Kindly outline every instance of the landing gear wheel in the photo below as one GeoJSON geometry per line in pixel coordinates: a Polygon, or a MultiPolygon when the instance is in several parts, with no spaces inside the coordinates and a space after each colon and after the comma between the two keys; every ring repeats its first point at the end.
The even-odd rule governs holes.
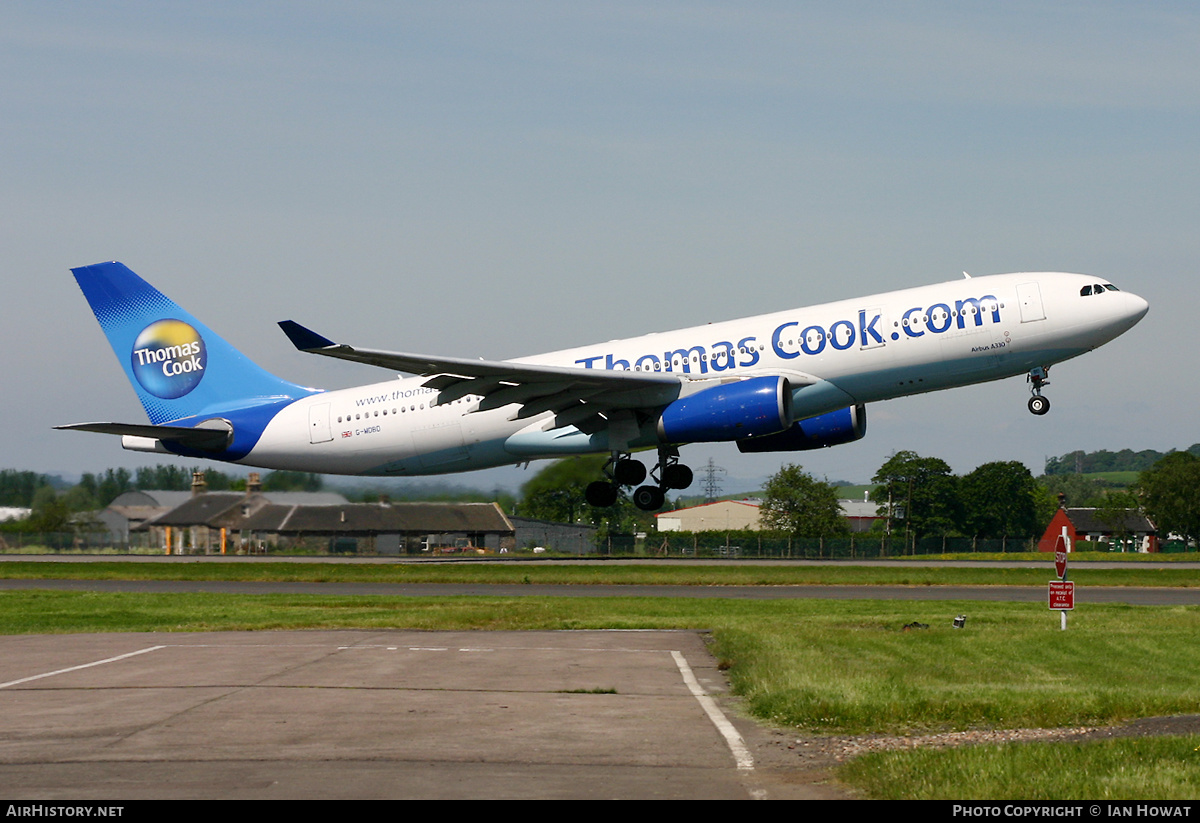
{"type": "Polygon", "coordinates": [[[688,466],[678,463],[667,465],[662,471],[662,483],[664,487],[674,489],[685,489],[691,485],[693,481],[693,472],[688,466]]]}
{"type": "Polygon", "coordinates": [[[1050,410],[1050,401],[1046,398],[1039,395],[1032,396],[1027,404],[1030,412],[1036,415],[1044,415],[1050,410]]]}
{"type": "Polygon", "coordinates": [[[612,476],[614,481],[619,485],[636,486],[645,480],[647,473],[645,465],[639,461],[631,459],[623,459],[618,461],[613,465],[612,476]]]}
{"type": "Polygon", "coordinates": [[[665,502],[665,492],[657,487],[648,485],[639,487],[633,492],[632,498],[634,503],[640,510],[647,511],[655,511],[662,508],[665,502]]]}
{"type": "Polygon", "coordinates": [[[594,507],[603,508],[612,506],[616,501],[619,489],[613,484],[603,480],[590,483],[585,489],[585,498],[588,504],[594,507]]]}

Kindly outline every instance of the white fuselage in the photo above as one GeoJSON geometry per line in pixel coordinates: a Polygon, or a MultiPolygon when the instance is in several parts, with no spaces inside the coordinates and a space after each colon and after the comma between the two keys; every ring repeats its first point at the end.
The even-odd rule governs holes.
{"type": "MultiPolygon", "coordinates": [[[[683,376],[681,396],[731,378],[778,374],[791,379],[796,420],[851,406],[1013,376],[1083,354],[1129,330],[1146,312],[1147,303],[1135,295],[1106,288],[1084,297],[1083,289],[1101,284],[1102,279],[1079,274],[1035,273],[977,277],[549,353],[511,362],[596,369],[670,372],[683,376]]],[[[517,463],[531,459],[610,450],[606,431],[589,435],[573,428],[548,429],[549,413],[514,421],[514,405],[480,412],[474,395],[439,405],[437,390],[422,387],[426,377],[410,377],[319,394],[297,400],[274,417],[251,452],[238,462],[261,467],[330,473],[407,475],[438,474],[517,463]]],[[[631,447],[648,448],[658,444],[652,421],[647,421],[631,447]]]]}

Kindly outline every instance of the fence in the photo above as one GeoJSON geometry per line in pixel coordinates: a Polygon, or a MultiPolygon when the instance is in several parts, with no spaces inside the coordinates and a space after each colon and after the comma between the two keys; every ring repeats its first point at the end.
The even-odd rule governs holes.
{"type": "Polygon", "coordinates": [[[39,550],[50,552],[104,553],[131,554],[161,553],[161,549],[153,549],[148,545],[148,535],[140,535],[131,542],[118,542],[109,533],[65,532],[39,533],[32,532],[6,531],[0,533],[0,552],[17,553],[35,553],[39,550]]]}
{"type": "Polygon", "coordinates": [[[860,535],[832,538],[800,538],[761,532],[710,532],[680,533],[659,533],[646,538],[645,554],[651,556],[719,557],[728,558],[863,559],[954,553],[1002,553],[1035,551],[1037,538],[1014,538],[986,539],[955,537],[930,537],[907,541],[901,536],[860,535]]]}
{"type": "MultiPolygon", "coordinates": [[[[1029,552],[1036,550],[1037,538],[980,539],[961,537],[928,537],[906,542],[903,536],[885,537],[867,534],[833,538],[795,538],[771,532],[742,531],[738,532],[684,532],[650,533],[641,539],[632,534],[613,534],[577,547],[551,546],[557,552],[620,556],[726,558],[865,559],[944,554],[1029,552]]],[[[116,543],[108,533],[48,533],[0,532],[0,553],[161,554],[163,548],[148,545],[148,535],[134,535],[131,543],[116,543]]],[[[347,545],[332,545],[328,537],[308,541],[300,540],[283,552],[309,554],[356,552],[347,545]]],[[[1182,542],[1163,543],[1159,550],[1165,554],[1196,551],[1182,542]]],[[[1120,551],[1114,543],[1111,551],[1120,551]]]]}

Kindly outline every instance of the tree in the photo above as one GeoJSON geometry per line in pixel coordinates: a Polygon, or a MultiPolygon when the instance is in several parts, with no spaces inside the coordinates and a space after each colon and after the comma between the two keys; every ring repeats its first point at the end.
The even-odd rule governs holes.
{"type": "Polygon", "coordinates": [[[1101,505],[1106,491],[1112,487],[1110,483],[1100,479],[1077,474],[1047,474],[1036,480],[1042,486],[1056,499],[1058,494],[1064,494],[1068,507],[1097,507],[1101,505]]]}
{"type": "Polygon", "coordinates": [[[883,464],[872,480],[878,484],[870,499],[880,505],[881,513],[886,515],[892,523],[893,534],[897,529],[896,520],[902,519],[906,537],[912,540],[927,535],[943,535],[953,530],[960,519],[957,480],[946,463],[939,458],[924,458],[912,451],[905,450],[896,453],[883,464]]]}
{"type": "MultiPolygon", "coordinates": [[[[141,490],[165,490],[186,491],[191,488],[194,472],[202,471],[208,491],[245,490],[245,479],[231,475],[213,468],[202,469],[197,466],[190,469],[175,465],[159,465],[151,467],[144,467],[137,469],[134,487],[141,490]]],[[[128,475],[127,470],[119,468],[118,472],[123,472],[128,475]]]]}
{"type": "Polygon", "coordinates": [[[1037,484],[1026,466],[1016,461],[997,461],[983,464],[959,480],[959,500],[962,514],[961,531],[965,534],[983,538],[1026,537],[1041,532],[1038,504],[1037,484]]]}
{"type": "Polygon", "coordinates": [[[47,485],[39,488],[33,497],[31,514],[23,523],[24,530],[32,532],[53,532],[66,531],[69,527],[70,511],[65,501],[59,497],[53,488],[47,485]]]}
{"type": "Polygon", "coordinates": [[[845,534],[849,530],[839,504],[836,487],[828,483],[816,480],[799,466],[789,463],[769,479],[764,489],[764,500],[761,509],[761,522],[765,528],[788,532],[794,537],[824,537],[845,534]]]}
{"type": "Polygon", "coordinates": [[[111,468],[106,470],[104,476],[98,481],[95,499],[98,505],[102,507],[106,506],[122,493],[129,491],[132,487],[131,481],[132,477],[130,472],[124,468],[119,468],[115,471],[111,468]]]}
{"type": "Polygon", "coordinates": [[[30,471],[22,471],[11,469],[0,470],[0,506],[30,507],[35,495],[40,488],[50,485],[47,477],[30,471]]]}
{"type": "Polygon", "coordinates": [[[185,491],[190,489],[192,478],[191,472],[175,464],[137,468],[135,484],[139,490],[178,491],[185,491]]]}
{"type": "Polygon", "coordinates": [[[1167,455],[1139,475],[1138,485],[1141,490],[1144,510],[1156,526],[1164,539],[1170,533],[1181,535],[1189,544],[1200,539],[1200,459],[1187,452],[1176,452],[1167,455]]]}
{"type": "Polygon", "coordinates": [[[307,472],[281,470],[268,473],[262,480],[262,490],[267,492],[276,491],[293,491],[316,492],[321,491],[323,487],[323,478],[321,474],[307,472]]]}
{"type": "Polygon", "coordinates": [[[604,454],[574,458],[566,458],[552,462],[521,487],[521,500],[516,507],[517,516],[564,522],[577,523],[582,522],[600,527],[602,536],[612,533],[627,533],[634,530],[635,525],[641,518],[644,529],[652,522],[652,516],[647,513],[639,513],[622,491],[613,506],[600,508],[587,504],[585,492],[588,484],[602,477],[602,470],[608,459],[604,454]]]}
{"type": "Polygon", "coordinates": [[[1136,494],[1128,491],[1115,491],[1109,493],[1096,508],[1095,516],[1112,534],[1123,552],[1129,538],[1131,513],[1140,513],[1141,504],[1136,494]]]}

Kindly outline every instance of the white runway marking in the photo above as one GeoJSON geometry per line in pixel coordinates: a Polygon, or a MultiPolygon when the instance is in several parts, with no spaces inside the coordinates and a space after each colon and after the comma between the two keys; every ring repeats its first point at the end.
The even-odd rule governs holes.
{"type": "Polygon", "coordinates": [[[701,687],[682,653],[678,651],[671,652],[685,683],[719,732],[725,739],[735,759],[738,771],[752,771],[754,767],[752,758],[741,736],[717,706],[714,700],[701,687]]]}
{"type": "Polygon", "coordinates": [[[5,688],[23,683],[105,664],[162,649],[167,647],[158,645],[105,659],[28,677],[0,684],[0,688],[5,688]]]}

